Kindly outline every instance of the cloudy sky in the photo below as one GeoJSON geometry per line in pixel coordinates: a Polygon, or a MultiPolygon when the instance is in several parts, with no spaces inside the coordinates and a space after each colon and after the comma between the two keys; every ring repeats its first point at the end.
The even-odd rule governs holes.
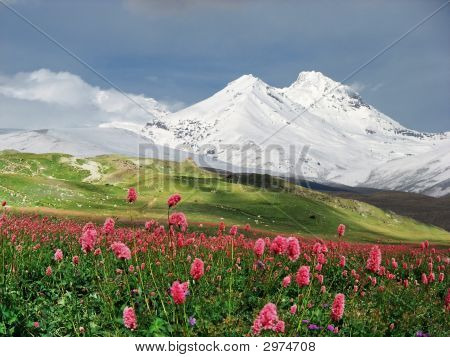
{"type": "MultiPolygon", "coordinates": [[[[1,0],[42,29],[125,92],[135,94],[134,99],[144,105],[149,104],[144,97],[152,97],[174,110],[206,98],[240,75],[251,73],[272,85],[282,87],[293,83],[301,70],[318,70],[338,82],[443,4],[445,0],[383,0],[377,1],[353,0],[336,2],[331,0],[302,1],[296,0],[107,0],[1,0]]],[[[120,115],[131,110],[129,101],[110,90],[111,85],[82,65],[0,3],[0,127],[39,127],[80,124],[91,120],[101,122],[106,114],[120,115]],[[39,85],[30,86],[30,78],[40,78],[39,85]]],[[[350,79],[349,83],[358,90],[366,101],[409,128],[426,131],[450,131],[450,91],[450,6],[446,6],[427,22],[350,79]]],[[[140,120],[146,120],[143,111],[134,115],[140,120]]]]}

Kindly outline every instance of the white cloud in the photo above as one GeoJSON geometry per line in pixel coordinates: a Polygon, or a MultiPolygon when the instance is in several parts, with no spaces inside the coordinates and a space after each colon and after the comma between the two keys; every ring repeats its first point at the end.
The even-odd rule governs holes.
{"type": "Polygon", "coordinates": [[[139,124],[143,124],[150,120],[152,116],[161,117],[168,112],[167,106],[142,95],[128,94],[124,95],[114,89],[101,89],[84,82],[79,76],[66,72],[53,72],[47,69],[41,69],[33,72],[19,73],[13,76],[0,76],[0,127],[7,128],[46,128],[96,126],[102,123],[117,121],[125,121],[139,124]]]}
{"type": "Polygon", "coordinates": [[[366,87],[363,83],[359,82],[354,82],[350,84],[349,87],[356,92],[361,93],[366,87]]]}

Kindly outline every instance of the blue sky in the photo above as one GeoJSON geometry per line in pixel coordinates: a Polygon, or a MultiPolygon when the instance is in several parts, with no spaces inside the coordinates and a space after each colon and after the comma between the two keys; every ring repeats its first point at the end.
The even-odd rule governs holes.
{"type": "MultiPolygon", "coordinates": [[[[425,0],[373,1],[356,0],[339,2],[334,1],[198,0],[114,0],[47,1],[39,0],[8,0],[7,3],[72,51],[126,92],[146,95],[170,104],[175,108],[193,103],[208,97],[241,74],[252,73],[273,86],[288,86],[302,70],[317,70],[339,82],[355,69],[440,6],[444,1],[425,0]]],[[[361,94],[366,101],[409,128],[426,131],[450,131],[450,91],[450,5],[364,69],[349,81],[361,94]]],[[[105,88],[111,87],[30,27],[0,4],[0,75],[13,76],[19,72],[30,72],[43,68],[53,71],[66,71],[77,75],[89,84],[105,88]]]]}

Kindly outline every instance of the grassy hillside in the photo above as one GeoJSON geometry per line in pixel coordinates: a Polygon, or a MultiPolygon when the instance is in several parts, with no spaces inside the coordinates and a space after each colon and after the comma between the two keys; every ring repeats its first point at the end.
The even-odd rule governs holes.
{"type": "Polygon", "coordinates": [[[40,207],[39,211],[70,216],[80,216],[84,219],[102,219],[107,216],[116,216],[123,220],[139,221],[152,218],[164,221],[166,216],[166,200],[169,194],[179,192],[184,196],[179,208],[187,214],[190,222],[217,222],[223,218],[227,224],[241,224],[250,223],[252,227],[263,231],[292,233],[310,236],[333,237],[339,222],[347,225],[347,238],[356,241],[377,241],[390,242],[431,240],[437,243],[450,244],[450,233],[436,227],[419,223],[411,219],[385,212],[366,203],[331,196],[296,186],[281,180],[272,180],[268,186],[268,176],[258,176],[250,183],[242,184],[217,174],[200,169],[192,162],[176,163],[149,159],[141,160],[117,156],[102,156],[89,159],[80,159],[60,154],[25,154],[14,152],[1,152],[0,157],[0,199],[5,199],[13,209],[29,211],[40,207]],[[125,202],[126,190],[132,186],[138,188],[139,198],[136,204],[130,205],[125,202]],[[259,187],[265,182],[264,189],[259,187]]]}

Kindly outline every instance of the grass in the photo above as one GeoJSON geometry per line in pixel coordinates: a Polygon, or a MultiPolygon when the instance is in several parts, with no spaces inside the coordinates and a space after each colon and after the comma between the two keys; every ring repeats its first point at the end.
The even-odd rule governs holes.
{"type": "Polygon", "coordinates": [[[450,244],[450,233],[442,229],[387,212],[362,202],[335,197],[296,186],[281,180],[272,179],[270,185],[260,186],[268,180],[267,176],[257,176],[252,183],[238,183],[217,174],[200,169],[191,160],[179,163],[149,159],[140,160],[114,155],[83,159],[78,159],[64,154],[30,154],[5,151],[0,153],[0,200],[6,200],[13,210],[46,212],[47,214],[60,215],[100,221],[109,216],[117,217],[123,221],[142,221],[152,218],[164,222],[167,210],[166,199],[171,193],[178,192],[184,197],[178,208],[186,213],[190,223],[215,223],[222,218],[228,224],[244,225],[248,223],[255,229],[267,234],[278,232],[328,238],[334,237],[339,222],[347,225],[346,239],[353,241],[393,243],[402,242],[418,242],[427,239],[435,243],[450,244]],[[125,202],[126,192],[129,187],[136,187],[140,196],[135,205],[129,205],[125,202]],[[93,166],[98,168],[97,175],[93,166]]]}

